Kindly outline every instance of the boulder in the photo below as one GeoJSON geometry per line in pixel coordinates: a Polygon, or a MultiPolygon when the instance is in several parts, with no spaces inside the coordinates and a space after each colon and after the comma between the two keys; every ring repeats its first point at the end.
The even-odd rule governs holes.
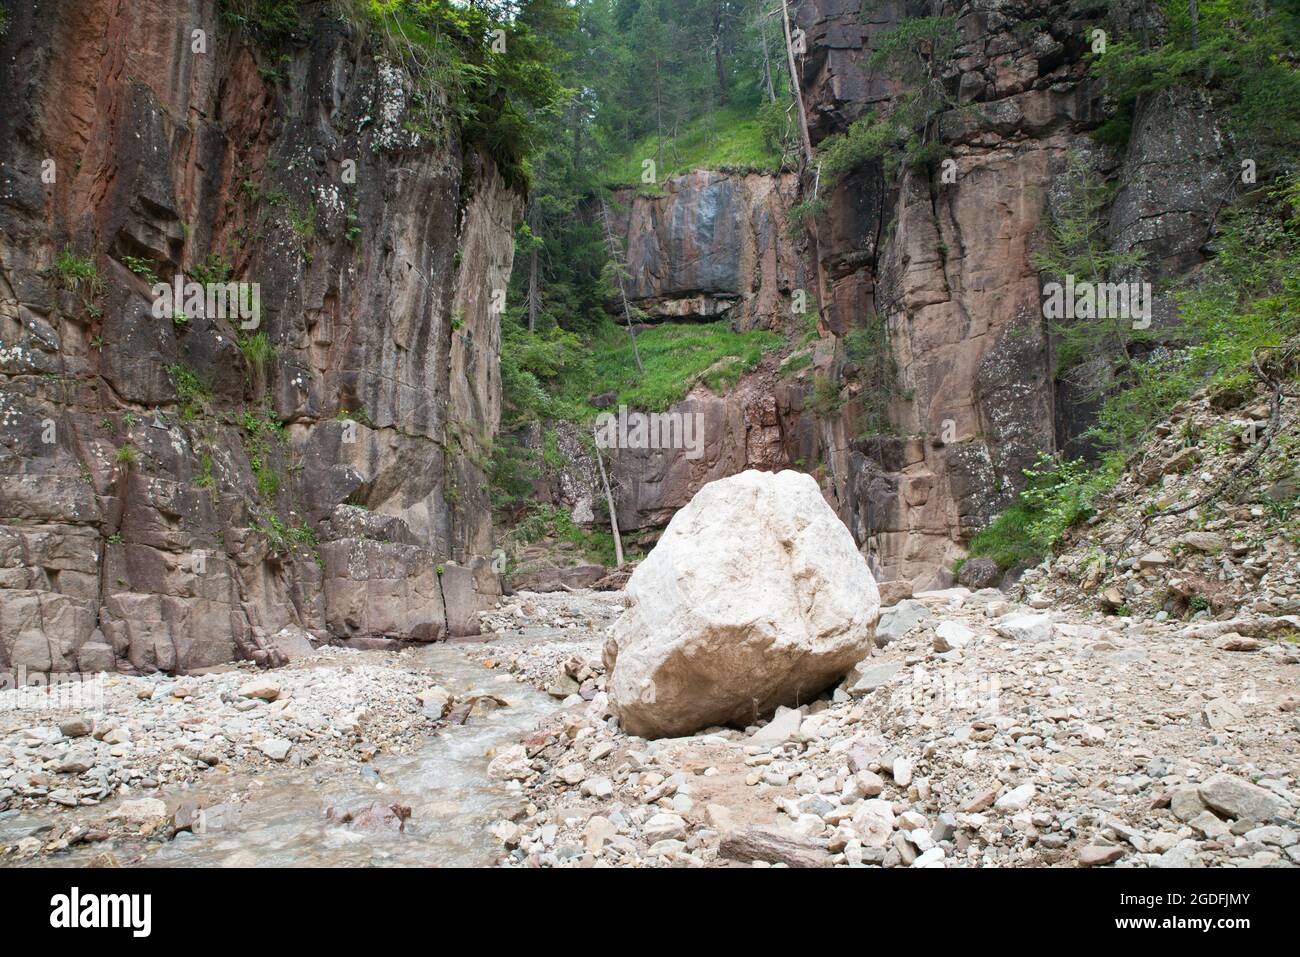
{"type": "Polygon", "coordinates": [[[911,580],[897,580],[888,582],[878,583],[882,607],[890,607],[897,604],[904,599],[911,598],[913,594],[913,586],[911,580]]]}
{"type": "Polygon", "coordinates": [[[719,724],[748,724],[780,705],[797,706],[812,699],[869,654],[880,609],[877,586],[848,529],[828,506],[814,480],[804,473],[747,471],[706,485],[673,518],[654,550],[636,569],[627,586],[629,607],[612,629],[615,662],[609,684],[610,704],[627,732],[648,737],[679,736],[719,724]]]}
{"type": "Polygon", "coordinates": [[[933,645],[935,651],[942,653],[959,649],[964,647],[977,637],[974,631],[958,622],[951,620],[945,620],[935,630],[935,635],[933,645]]]}
{"type": "Polygon", "coordinates": [[[802,714],[798,709],[778,708],[772,720],[753,734],[749,740],[749,745],[770,748],[779,746],[795,738],[798,734],[802,719],[802,714]]]}
{"type": "Polygon", "coordinates": [[[902,668],[903,662],[897,660],[891,661],[883,661],[873,664],[873,659],[866,659],[851,670],[844,683],[849,694],[855,697],[861,697],[887,685],[896,673],[902,668]]]}
{"type": "Polygon", "coordinates": [[[269,640],[270,645],[287,661],[313,656],[316,652],[308,634],[303,629],[290,624],[273,635],[269,640]]]}
{"type": "Polygon", "coordinates": [[[726,833],[722,837],[719,849],[719,857],[740,862],[759,862],[777,863],[796,868],[816,868],[830,865],[830,855],[827,850],[808,839],[797,835],[784,833],[770,828],[752,826],[726,833]]]}
{"type": "Polygon", "coordinates": [[[963,586],[975,590],[986,588],[995,587],[1001,578],[1002,574],[996,562],[987,558],[978,557],[969,559],[963,564],[958,576],[958,583],[963,586]]]}
{"type": "Polygon", "coordinates": [[[242,697],[259,699],[269,702],[277,700],[282,695],[282,688],[278,683],[268,677],[257,677],[240,686],[237,693],[242,697]]]}

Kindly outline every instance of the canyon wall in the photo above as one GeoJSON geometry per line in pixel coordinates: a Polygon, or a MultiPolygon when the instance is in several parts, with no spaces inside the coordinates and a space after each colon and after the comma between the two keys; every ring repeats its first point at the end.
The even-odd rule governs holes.
{"type": "MultiPolygon", "coordinates": [[[[1086,385],[1058,383],[1052,333],[1043,317],[1040,277],[1031,256],[1044,245],[1061,172],[1075,152],[1118,186],[1109,215],[1111,248],[1147,250],[1144,278],[1158,280],[1183,273],[1200,261],[1213,210],[1232,181],[1212,111],[1192,94],[1162,94],[1140,102],[1127,151],[1104,148],[1088,135],[1104,121],[1102,94],[1084,59],[1096,21],[1050,0],[875,3],[864,18],[859,0],[803,0],[795,17],[808,39],[800,80],[814,144],[873,110],[887,110],[900,91],[885,71],[868,63],[875,41],[909,16],[954,16],[962,43],[940,77],[957,104],[938,118],[938,137],[955,163],[955,181],[945,182],[941,170],[909,169],[893,180],[874,162],[846,177],[829,196],[829,209],[819,222],[819,254],[825,277],[823,320],[838,335],[877,319],[885,323],[902,382],[889,410],[894,435],[864,439],[854,434],[862,403],[850,386],[840,416],[824,426],[829,466],[827,489],[880,575],[924,586],[944,584],[971,535],[1009,503],[1039,451],[1080,450],[1076,442],[1091,409],[1086,385]]],[[[1132,2],[1117,14],[1159,28],[1150,3],[1132,2]]],[[[1168,299],[1156,300],[1155,323],[1173,321],[1168,299]]]]}
{"type": "MultiPolygon", "coordinates": [[[[955,20],[960,45],[939,76],[954,105],[936,119],[936,137],[953,163],[948,179],[939,167],[914,167],[890,177],[879,161],[863,164],[825,194],[814,245],[791,238],[785,213],[801,196],[793,172],[774,177],[698,170],[668,181],[657,195],[624,190],[616,230],[626,241],[630,297],[652,320],[728,320],[734,329],[768,328],[789,334],[795,353],[803,348],[791,298],[801,289],[819,312],[820,340],[805,371],[787,377],[770,358],[725,396],[698,387],[672,411],[702,415],[704,455],[692,461],[679,449],[618,449],[613,456],[620,525],[632,529],[661,527],[706,482],[748,468],[798,468],[815,473],[881,579],[907,581],[917,588],[947,585],[972,536],[1011,503],[1040,452],[1085,455],[1103,357],[1059,377],[1055,334],[1043,315],[1043,282],[1033,254],[1047,249],[1051,218],[1063,202],[1062,172],[1080,159],[1115,188],[1106,216],[1111,249],[1146,252],[1145,265],[1118,279],[1155,283],[1154,326],[1176,322],[1172,301],[1160,283],[1201,263],[1214,211],[1231,189],[1233,175],[1212,106],[1190,90],[1166,92],[1139,101],[1126,148],[1104,147],[1091,135],[1108,117],[1099,82],[1088,72],[1087,56],[1100,12],[1037,0],[1011,5],[995,0],[890,0],[864,5],[855,0],[806,0],[792,8],[808,51],[799,61],[803,105],[814,145],[873,111],[887,112],[904,90],[888,71],[869,62],[878,40],[909,17],[946,16],[955,20]],[[864,412],[883,401],[855,377],[843,343],[850,332],[883,322],[899,381],[885,401],[890,429],[864,430],[864,412]],[[842,385],[838,410],[807,409],[817,379],[842,385]]],[[[1154,5],[1143,0],[1113,4],[1109,29],[1158,31],[1163,26],[1154,5]]]]}
{"type": "Polygon", "coordinates": [[[190,670],[245,657],[271,664],[283,658],[283,629],[356,642],[477,633],[476,611],[500,589],[484,558],[493,543],[482,464],[499,416],[499,330],[492,292],[506,287],[522,200],[485,157],[459,142],[456,131],[419,110],[402,72],[321,3],[301,41],[270,52],[221,20],[215,0],[70,0],[60,3],[10,3],[8,31],[0,38],[0,124],[0,667],[37,671],[190,670]],[[158,318],[154,285],[177,279],[258,283],[260,307],[250,319],[190,310],[158,318]]]}

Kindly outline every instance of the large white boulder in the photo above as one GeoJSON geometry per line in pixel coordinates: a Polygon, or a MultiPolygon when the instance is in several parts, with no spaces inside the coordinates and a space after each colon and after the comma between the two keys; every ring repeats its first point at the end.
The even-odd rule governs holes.
{"type": "Polygon", "coordinates": [[[877,586],[849,531],[826,503],[812,477],[802,473],[749,471],[705,485],[673,518],[655,548],[633,573],[627,585],[630,607],[615,624],[607,652],[610,703],[627,732],[647,737],[682,736],[716,724],[751,724],[780,705],[796,707],[812,699],[869,654],[881,606],[877,586]]]}

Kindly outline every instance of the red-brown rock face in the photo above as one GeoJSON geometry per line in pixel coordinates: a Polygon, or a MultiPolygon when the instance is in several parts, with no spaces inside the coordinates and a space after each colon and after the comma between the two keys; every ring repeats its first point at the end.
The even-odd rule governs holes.
{"type": "Polygon", "coordinates": [[[713,321],[726,318],[735,329],[783,328],[791,311],[790,294],[805,285],[804,268],[797,245],[789,238],[785,210],[794,202],[795,174],[744,174],[697,170],[667,181],[661,194],[641,194],[626,189],[617,196],[621,209],[611,217],[614,229],[626,239],[629,297],[653,319],[713,321]]]}
{"type": "Polygon", "coordinates": [[[845,518],[884,579],[905,578],[922,585],[942,582],[970,536],[1008,503],[1038,452],[1063,448],[1079,430],[1083,403],[1079,394],[1058,393],[1049,333],[1042,315],[1040,277],[1030,258],[1045,238],[1054,181],[1072,151],[1080,151],[1118,181],[1110,241],[1118,248],[1147,247],[1151,277],[1168,276],[1194,264],[1224,179],[1215,169],[1218,136],[1209,109],[1187,97],[1167,95],[1139,105],[1136,134],[1126,157],[1108,154],[1086,134],[1103,120],[1098,89],[1082,61],[1089,22],[1073,19],[1056,3],[877,3],[864,24],[857,0],[806,0],[797,10],[810,47],[802,69],[805,109],[816,141],[873,109],[885,109],[896,91],[888,77],[867,64],[873,43],[906,16],[945,14],[956,18],[964,45],[943,76],[961,106],[940,117],[940,136],[955,163],[955,182],[944,182],[941,172],[911,171],[889,184],[878,165],[856,171],[834,191],[820,226],[822,263],[827,279],[826,324],[839,336],[873,316],[885,317],[902,384],[890,413],[899,437],[865,442],[853,438],[860,402],[850,398],[839,420],[826,428],[832,491],[845,518]]]}
{"type": "Polygon", "coordinates": [[[0,312],[0,667],[33,670],[190,669],[242,657],[273,662],[266,638],[288,624],[336,637],[387,635],[423,639],[470,628],[479,593],[496,587],[486,570],[439,565],[488,553],[492,531],[475,445],[494,433],[499,415],[498,330],[492,291],[505,288],[521,201],[486,160],[463,152],[453,133],[411,134],[401,75],[325,14],[284,60],[273,60],[224,25],[212,0],[12,4],[0,45],[0,312]],[[155,283],[178,278],[258,283],[261,307],[255,317],[155,316],[155,283]]]}

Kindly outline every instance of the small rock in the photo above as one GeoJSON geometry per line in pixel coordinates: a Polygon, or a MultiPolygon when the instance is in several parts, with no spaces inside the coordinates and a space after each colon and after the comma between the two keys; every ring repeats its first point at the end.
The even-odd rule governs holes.
{"type": "Polygon", "coordinates": [[[240,697],[252,699],[257,699],[269,702],[277,700],[281,696],[282,690],[279,684],[267,677],[258,677],[242,685],[237,692],[240,697]]]}
{"type": "Polygon", "coordinates": [[[1236,777],[1218,773],[1200,785],[1198,793],[1201,800],[1205,805],[1227,817],[1239,820],[1264,822],[1281,813],[1284,806],[1280,799],[1265,789],[1236,777]]]}
{"type": "Polygon", "coordinates": [[[687,832],[685,822],[679,815],[670,813],[660,813],[654,815],[646,822],[643,833],[644,838],[648,844],[653,844],[663,840],[685,840],[687,832]]]}
{"type": "Polygon", "coordinates": [[[69,738],[82,737],[91,734],[93,727],[91,720],[83,716],[79,716],[61,722],[59,726],[61,734],[69,738]]]}
{"type": "Polygon", "coordinates": [[[151,823],[167,816],[166,804],[161,799],[153,798],[144,798],[134,800],[124,801],[109,815],[110,819],[123,820],[130,824],[139,825],[151,823]]]}
{"type": "Polygon", "coordinates": [[[1004,794],[993,803],[996,809],[1007,811],[1017,811],[1025,809],[1036,795],[1036,787],[1030,783],[1025,783],[1004,794]]]}
{"type": "Polygon", "coordinates": [[[1088,867],[1110,864],[1124,856],[1125,851],[1122,846],[1114,845],[1087,845],[1079,851],[1078,859],[1081,866],[1088,867]]]}
{"type": "Polygon", "coordinates": [[[255,747],[273,761],[284,761],[292,747],[292,742],[281,738],[270,737],[256,742],[255,747]]]}
{"type": "Polygon", "coordinates": [[[803,716],[798,709],[779,707],[770,722],[750,736],[749,741],[751,745],[762,747],[775,747],[793,739],[797,736],[803,716]]]}
{"type": "Polygon", "coordinates": [[[1053,636],[1054,630],[1052,619],[1047,615],[1013,614],[996,622],[994,628],[1000,636],[1012,641],[1032,643],[1050,640],[1053,636]]]}

